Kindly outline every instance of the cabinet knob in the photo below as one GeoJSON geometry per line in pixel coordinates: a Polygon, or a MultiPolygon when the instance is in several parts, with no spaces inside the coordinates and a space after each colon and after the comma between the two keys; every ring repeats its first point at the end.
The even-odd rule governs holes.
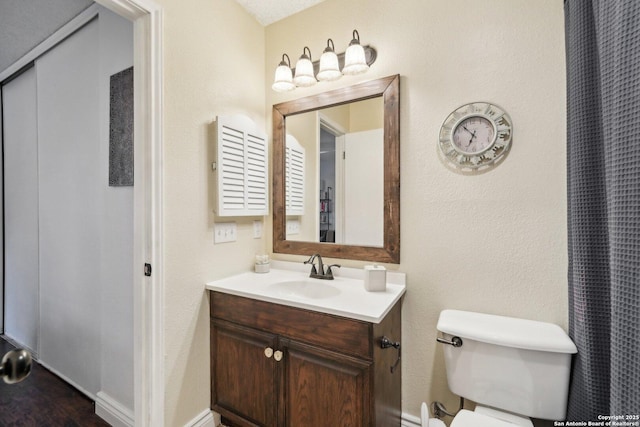
{"type": "Polygon", "coordinates": [[[278,351],[280,350],[276,351],[275,352],[273,355],[275,360],[278,362],[282,360],[283,355],[282,351],[278,351]]]}
{"type": "Polygon", "coordinates": [[[270,347],[266,347],[264,351],[264,355],[268,358],[271,358],[273,356],[274,352],[272,348],[270,347]]]}

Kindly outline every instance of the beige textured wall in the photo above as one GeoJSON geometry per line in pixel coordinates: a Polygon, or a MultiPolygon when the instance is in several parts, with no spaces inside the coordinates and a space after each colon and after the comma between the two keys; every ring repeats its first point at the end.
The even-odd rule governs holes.
{"type": "MultiPolygon", "coordinates": [[[[329,0],[266,28],[266,105],[270,120],[270,105],[373,78],[401,74],[401,264],[389,267],[407,273],[408,289],[403,308],[403,411],[418,416],[421,401],[439,400],[454,408],[458,401],[447,389],[442,351],[435,342],[437,317],[444,307],[515,316],[567,325],[566,281],[565,76],[563,5],[561,0],[487,0],[471,2],[467,0],[405,0],[398,2],[383,0],[329,0]],[[513,147],[507,159],[495,170],[476,176],[464,176],[451,172],[440,162],[436,145],[440,125],[448,114],[461,105],[472,101],[490,101],[507,109],[514,123],[513,147]],[[344,51],[354,28],[358,29],[363,44],[370,44],[378,50],[378,59],[368,74],[279,95],[269,90],[275,67],[284,52],[297,59],[306,44],[317,60],[330,36],[339,51],[344,51]]],[[[273,258],[299,260],[304,257],[277,255],[273,258]]],[[[343,265],[360,266],[365,263],[340,260],[343,265]]]]}
{"type": "Polygon", "coordinates": [[[383,128],[384,126],[384,104],[382,96],[351,104],[350,107],[350,121],[349,132],[357,132],[383,128]]]}
{"type": "Polygon", "coordinates": [[[238,221],[238,242],[213,245],[213,183],[211,169],[213,138],[212,122],[218,114],[244,113],[265,127],[264,44],[264,29],[233,0],[155,0],[164,8],[164,150],[165,314],[165,373],[166,377],[165,426],[182,426],[210,406],[208,300],[203,287],[205,282],[252,269],[255,253],[265,253],[264,239],[253,239],[252,218],[238,221]]]}
{"type": "MultiPolygon", "coordinates": [[[[335,107],[323,109],[321,111],[322,115],[347,131],[350,131],[350,111],[351,113],[350,105],[341,105],[335,107]]],[[[313,114],[311,113],[304,113],[307,114],[313,114]]]]}

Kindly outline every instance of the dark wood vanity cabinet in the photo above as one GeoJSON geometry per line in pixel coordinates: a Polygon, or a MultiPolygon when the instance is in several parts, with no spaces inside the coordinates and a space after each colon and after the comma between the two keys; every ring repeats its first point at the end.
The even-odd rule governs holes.
{"type": "Polygon", "coordinates": [[[400,301],[396,304],[382,321],[377,324],[210,291],[211,325],[211,408],[222,415],[226,425],[237,426],[293,427],[360,426],[401,426],[401,364],[396,364],[399,354],[395,348],[382,349],[380,343],[383,336],[395,341],[400,341],[400,301]]]}

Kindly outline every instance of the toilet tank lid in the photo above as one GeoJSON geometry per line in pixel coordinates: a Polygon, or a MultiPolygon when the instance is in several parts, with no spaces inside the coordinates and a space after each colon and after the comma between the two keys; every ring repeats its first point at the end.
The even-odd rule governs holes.
{"type": "Polygon", "coordinates": [[[577,353],[577,348],[565,331],[557,325],[545,322],[465,311],[455,310],[443,310],[440,315],[437,328],[441,332],[462,338],[466,338],[495,345],[532,350],[562,353],[577,353]]]}

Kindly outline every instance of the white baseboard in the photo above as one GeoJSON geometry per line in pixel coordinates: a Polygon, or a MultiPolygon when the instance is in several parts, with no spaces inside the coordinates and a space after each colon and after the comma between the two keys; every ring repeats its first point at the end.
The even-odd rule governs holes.
{"type": "Polygon", "coordinates": [[[206,409],[187,423],[184,427],[217,427],[220,423],[220,419],[219,415],[215,418],[215,413],[209,409],[206,409]]]}
{"type": "Polygon", "coordinates": [[[421,427],[422,423],[420,418],[403,412],[401,416],[401,427],[421,427]]]}
{"type": "Polygon", "coordinates": [[[114,427],[134,427],[134,415],[133,411],[123,405],[102,391],[99,391],[97,395],[95,403],[95,414],[110,424],[114,427]]]}
{"type": "MultiPolygon", "coordinates": [[[[184,427],[216,427],[220,425],[220,416],[211,410],[205,410],[185,425],[184,427]]],[[[421,419],[410,414],[402,413],[401,418],[401,427],[422,427],[421,419]]]]}

